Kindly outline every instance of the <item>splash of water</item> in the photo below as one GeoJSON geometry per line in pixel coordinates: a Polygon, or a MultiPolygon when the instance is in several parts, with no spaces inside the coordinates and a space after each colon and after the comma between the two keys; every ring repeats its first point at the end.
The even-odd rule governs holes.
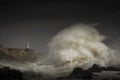
{"type": "Polygon", "coordinates": [[[70,65],[68,66],[79,67],[77,66],[84,68],[89,68],[91,65],[96,64],[100,65],[101,66],[107,66],[109,62],[109,59],[111,51],[110,48],[105,45],[102,41],[106,40],[105,39],[105,37],[99,34],[99,32],[93,27],[95,26],[83,24],[77,24],[79,25],[74,25],[68,28],[63,30],[60,32],[53,38],[49,44],[49,46],[50,52],[48,58],[50,63],[54,65],[62,66],[68,64],[70,65]]]}
{"type": "MultiPolygon", "coordinates": [[[[68,73],[72,71],[75,67],[80,67],[84,69],[88,69],[89,68],[94,64],[98,64],[99,66],[103,66],[105,67],[109,65],[114,65],[118,64],[119,59],[118,58],[120,55],[116,54],[114,50],[113,50],[103,43],[103,42],[105,39],[105,37],[98,32],[94,27],[94,25],[80,24],[76,24],[78,25],[74,25],[61,31],[55,36],[54,36],[49,44],[48,43],[49,48],[49,52],[48,56],[39,62],[35,63],[27,63],[24,68],[21,69],[28,70],[32,70],[35,72],[39,72],[50,75],[50,76],[55,77],[60,76],[64,76],[68,73]],[[115,62],[117,63],[114,63],[115,62]],[[28,68],[29,66],[29,69],[28,68]]],[[[14,67],[15,69],[15,66],[11,66],[14,67]]],[[[20,68],[23,67],[22,65],[20,68]]]]}

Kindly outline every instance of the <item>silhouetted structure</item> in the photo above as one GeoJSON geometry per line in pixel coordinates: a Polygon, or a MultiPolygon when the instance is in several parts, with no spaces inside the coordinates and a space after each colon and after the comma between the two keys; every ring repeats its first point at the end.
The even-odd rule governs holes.
{"type": "MultiPolygon", "coordinates": [[[[98,65],[94,64],[92,67],[86,70],[84,70],[81,68],[75,68],[69,76],[62,78],[62,79],[66,78],[67,79],[91,79],[95,76],[99,76],[97,75],[93,74],[97,72],[98,73],[99,73],[103,71],[120,71],[120,69],[113,67],[99,67],[98,65]]],[[[106,78],[105,80],[107,80],[106,78]]]]}
{"type": "Polygon", "coordinates": [[[75,68],[73,71],[67,78],[78,78],[82,79],[80,78],[85,79],[92,79],[92,76],[95,75],[91,72],[87,70],[86,71],[80,68],[75,68]]]}
{"type": "Polygon", "coordinates": [[[3,67],[5,68],[0,68],[0,80],[23,80],[23,77],[21,72],[17,70],[11,69],[8,67],[3,67]]]}

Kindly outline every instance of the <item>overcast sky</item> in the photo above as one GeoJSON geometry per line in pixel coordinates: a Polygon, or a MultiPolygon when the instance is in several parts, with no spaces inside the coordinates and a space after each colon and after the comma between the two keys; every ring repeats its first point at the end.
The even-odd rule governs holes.
{"type": "Polygon", "coordinates": [[[30,42],[31,48],[36,50],[34,51],[42,53],[47,53],[47,45],[51,39],[54,35],[61,30],[74,24],[83,22],[86,23],[101,23],[97,28],[101,33],[109,37],[109,40],[105,43],[109,43],[108,44],[112,42],[115,43],[120,41],[119,34],[120,36],[120,13],[119,4],[116,3],[118,2],[109,2],[111,3],[106,2],[102,2],[98,1],[100,2],[78,2],[80,3],[74,2],[43,2],[39,3],[35,2],[3,2],[0,7],[0,44],[6,47],[23,48],[27,47],[26,46],[26,42],[30,42]]]}

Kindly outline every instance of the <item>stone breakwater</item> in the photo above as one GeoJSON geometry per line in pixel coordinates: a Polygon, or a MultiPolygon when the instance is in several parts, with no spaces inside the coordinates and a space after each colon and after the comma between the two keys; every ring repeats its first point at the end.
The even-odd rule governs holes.
{"type": "Polygon", "coordinates": [[[0,48],[0,53],[4,53],[2,54],[10,56],[19,60],[26,61],[33,61],[37,59],[34,53],[34,50],[30,49],[26,49],[16,48],[6,48],[2,47],[4,48],[0,48]]]}

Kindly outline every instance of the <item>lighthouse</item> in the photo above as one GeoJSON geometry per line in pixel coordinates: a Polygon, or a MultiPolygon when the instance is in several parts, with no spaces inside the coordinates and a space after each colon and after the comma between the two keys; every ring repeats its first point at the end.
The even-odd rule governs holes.
{"type": "Polygon", "coordinates": [[[26,48],[27,50],[30,49],[30,43],[28,41],[26,44],[26,48]]]}

